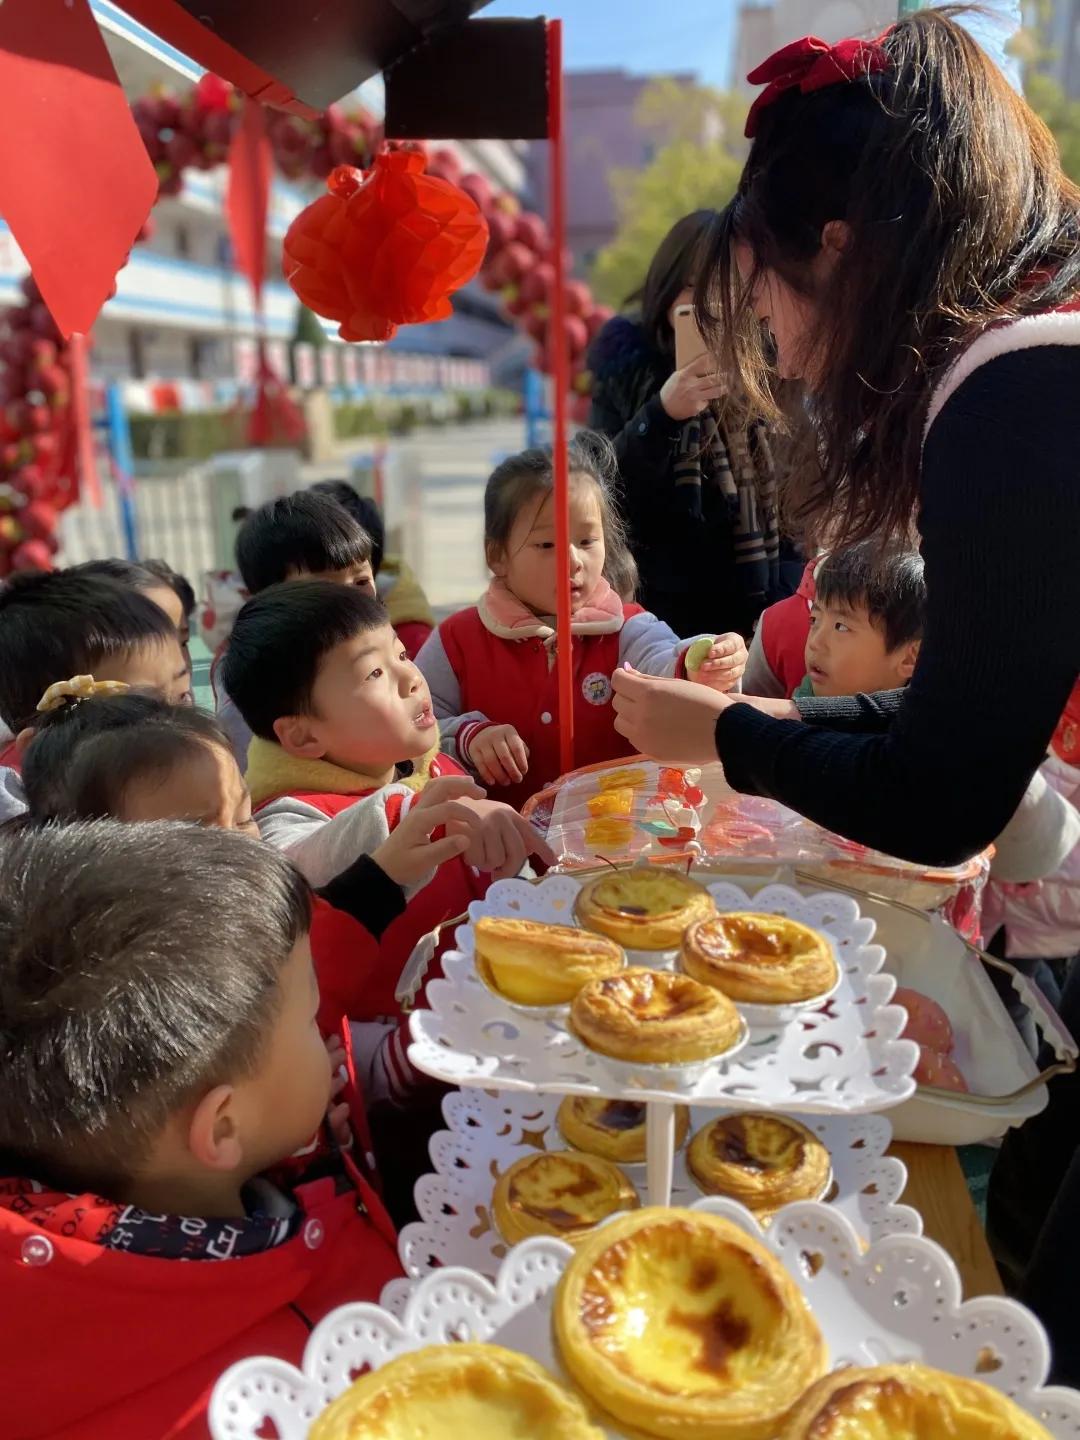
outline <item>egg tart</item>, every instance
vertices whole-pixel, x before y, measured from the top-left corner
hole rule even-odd
[[[570,1151],[528,1154],[498,1176],[492,1197],[492,1216],[500,1233],[511,1245],[535,1235],[553,1235],[574,1245],[598,1223],[618,1212],[637,1208],[640,1202],[636,1191],[617,1165],[595,1156]]]
[[[807,926],[777,914],[728,913],[700,921],[688,929],[682,943],[682,967],[688,975],[714,986],[737,1001],[756,1004],[787,1004],[807,1001],[826,994],[835,986],[840,972],[830,943],[825,936]]]
[[[580,923],[589,929],[608,936],[628,948],[650,951],[677,949],[689,925],[716,915],[715,903],[705,888],[681,874],[669,869],[636,867],[604,874],[583,885],[576,902],[575,912]]]
[[[811,1386],[790,1414],[780,1440],[922,1440],[923,1436],[950,1440],[1051,1440],[1051,1433],[1004,1394],[981,1382],[953,1375],[914,1363],[839,1369]]]
[[[646,1105],[635,1101],[570,1095],[561,1103],[557,1117],[558,1128],[564,1140],[576,1149],[621,1164],[638,1164],[646,1161]],[[689,1128],[689,1113],[686,1107],[676,1107],[676,1149],[684,1144]]]
[[[685,975],[641,967],[627,969],[616,976],[591,982],[580,990],[571,1005],[570,1028],[593,1050],[623,1061],[648,1064],[678,1064],[705,1060],[729,1052],[743,1035],[743,1022],[732,1002],[720,992]]]
[[[473,933],[477,971],[490,988],[514,1003],[527,1006],[549,1006],[569,1003],[587,981],[616,974],[627,964],[622,948],[605,937],[588,933],[578,928],[549,925],[533,920],[484,916],[477,921]]]
[[[790,1408],[826,1368],[824,1340],[804,1298],[784,1266],[760,1243],[724,1217],[689,1210],[651,1208],[617,1219],[584,1238],[569,1263],[555,1295],[554,1332],[563,1364],[589,1400],[621,1424],[666,1440],[775,1440]]]
[[[603,1434],[590,1422],[582,1403],[532,1358],[494,1345],[459,1343],[431,1346],[401,1355],[358,1379],[312,1423],[308,1440],[402,1440],[406,1437],[433,1436],[464,1437],[479,1440],[604,1440]]]
[[[798,1200],[817,1199],[828,1190],[831,1180],[831,1156],[821,1140],[802,1124],[785,1116],[751,1112],[721,1117],[707,1125],[693,1137],[687,1155],[688,1170],[705,1193],[729,1196],[757,1214],[770,1214],[782,1206]]]

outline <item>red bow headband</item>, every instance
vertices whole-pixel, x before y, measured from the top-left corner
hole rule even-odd
[[[888,69],[891,63],[881,41],[891,32],[887,29],[880,37],[870,40],[850,38],[831,45],[815,36],[804,37],[778,50],[748,75],[748,83],[767,87],[754,101],[749,111],[744,132],[747,138],[755,137],[762,112],[774,103],[783,93],[797,86],[803,95],[837,84],[851,82]]]

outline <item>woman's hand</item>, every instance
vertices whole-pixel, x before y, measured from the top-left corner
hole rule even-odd
[[[721,692],[732,691],[743,677],[748,660],[748,651],[743,637],[733,631],[718,636],[695,667],[691,668],[690,662],[692,651],[687,655],[687,676],[693,681]],[[697,642],[704,646],[705,641]]]
[[[718,377],[715,358],[707,354],[697,358],[682,370],[676,370],[665,382],[660,391],[660,403],[671,420],[686,421],[701,413],[712,400],[720,398],[725,390]]]
[[[720,692],[691,681],[649,677],[632,670],[620,669],[613,676],[615,727],[642,754],[672,764],[701,765],[716,761],[715,725],[718,717],[733,701]]]

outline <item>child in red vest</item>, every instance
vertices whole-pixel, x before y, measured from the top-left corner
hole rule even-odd
[[[358,1063],[371,1062],[363,1080],[370,1099],[403,1100],[422,1079],[409,1066],[402,1004],[417,994],[425,974],[402,975],[419,941],[485,893],[492,874],[517,874],[530,853],[550,862],[550,853],[529,826],[506,806],[490,802],[439,749],[439,732],[425,681],[397,640],[382,604],[355,588],[315,580],[276,586],[250,599],[238,616],[222,667],[226,686],[253,732],[246,775],[262,837],[286,852],[314,886],[323,886],[363,856],[376,853],[429,798],[424,788],[441,777],[439,796],[458,855],[429,871],[401,914],[376,943],[349,915],[336,915],[334,929],[320,935],[316,961],[324,993],[331,994],[353,1021]]]
[[[328,1142],[302,1171],[290,1159],[322,1127],[331,1097],[331,1063],[316,1023],[318,992],[309,949],[310,891],[296,870],[268,845],[206,827],[100,822],[23,829],[0,838],[0,978],[4,1071],[0,1097],[0,1242],[5,1282],[0,1338],[6,1372],[2,1430],[7,1440],[205,1440],[208,1394],[225,1367],[255,1352],[299,1363],[312,1326],[339,1304],[378,1297],[386,1282],[399,1275],[394,1233],[378,1199],[345,1153]]]
[[[559,777],[558,681],[555,660],[557,584],[551,453],[537,448],[508,458],[492,474],[485,492],[485,548],[494,579],[478,606],[449,617],[423,648],[417,662],[428,681],[447,752],[481,778],[501,798],[516,807]],[[745,665],[746,649],[741,637],[730,633],[709,644],[680,640],[664,622],[618,595],[607,576],[624,571],[625,536],[612,497],[616,472],[613,450],[602,438],[581,431],[570,446],[570,567],[575,701],[574,720],[575,762],[583,766],[633,753],[614,728],[611,676],[623,664],[658,677],[684,674],[688,650],[698,659],[689,676],[720,690],[734,689]]]
[[[27,572],[0,584],[0,717],[12,738],[0,755],[0,765],[19,768],[20,734],[35,721],[37,704],[49,686],[79,673],[153,688],[175,703],[191,703],[190,674],[172,618],[151,597],[112,579],[71,570],[47,573]]]
[[[287,580],[322,580],[355,587],[375,596],[372,539],[349,512],[331,494],[300,491],[268,502],[246,515],[236,537],[236,559],[246,598]],[[229,642],[227,638],[220,645],[210,673],[219,717],[231,740],[238,763],[244,770],[251,732],[224,683],[221,663]]]
[[[258,837],[249,793],[223,730],[213,717],[188,707],[173,706],[150,694],[116,693],[88,677],[52,686],[43,701],[45,709],[25,753],[23,778],[30,825],[114,817],[125,822],[168,820],[186,821]],[[461,836],[432,841],[429,833],[451,815],[438,802],[438,786],[431,789],[432,804],[417,808],[372,856],[364,855],[320,889],[313,904],[312,943],[317,968],[325,936],[335,936],[341,912],[363,926],[375,941],[405,908],[406,894],[442,860],[460,852],[467,841]],[[342,1054],[341,1099],[336,1116],[360,1141],[356,1157],[374,1180],[372,1149],[362,1091],[353,1063],[350,1031],[342,996],[330,984],[320,996],[319,1023],[325,1037]]]

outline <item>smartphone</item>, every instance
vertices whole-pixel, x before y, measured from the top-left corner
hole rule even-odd
[[[709,348],[698,327],[694,313],[693,304],[677,305],[674,314],[673,325],[675,340],[676,369],[681,370],[685,368],[703,355],[709,353]]]

